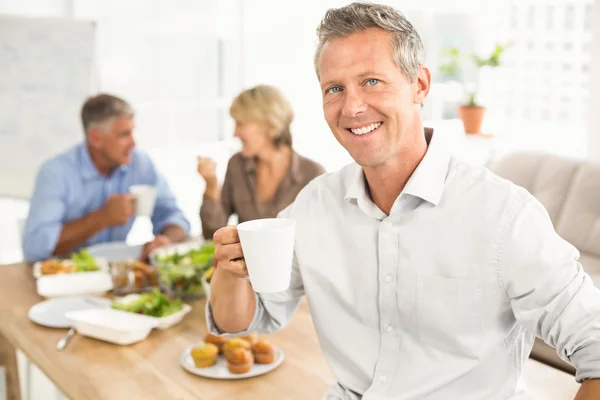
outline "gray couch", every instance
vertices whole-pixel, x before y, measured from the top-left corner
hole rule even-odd
[[[525,188],[545,206],[559,235],[577,248],[581,254],[580,260],[585,270],[592,278],[596,286],[600,288],[600,165],[585,160],[573,159],[542,153],[513,153],[489,165],[491,171]],[[573,366],[561,360],[554,349],[537,338],[532,352],[531,357],[547,364],[571,373],[575,371]]]

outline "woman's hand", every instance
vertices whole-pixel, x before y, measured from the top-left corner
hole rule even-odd
[[[216,167],[216,163],[212,159],[205,157],[198,157],[198,161],[197,170],[200,175],[201,175],[208,185],[217,185]]]

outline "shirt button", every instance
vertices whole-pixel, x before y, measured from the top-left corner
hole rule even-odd
[[[383,375],[379,377],[380,384],[381,383],[385,383],[387,379],[387,377]]]
[[[383,229],[388,230],[392,229],[393,227],[393,223],[390,221],[384,221],[382,224]]]
[[[387,325],[385,329],[386,332],[388,333],[392,333],[393,331],[393,327],[391,325]]]
[[[393,280],[392,279],[391,275],[387,275],[385,278],[385,282],[389,283]]]

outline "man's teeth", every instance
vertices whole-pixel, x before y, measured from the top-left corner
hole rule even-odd
[[[368,133],[378,128],[383,123],[379,122],[378,123],[374,123],[368,126],[362,128],[352,129],[351,130],[352,133],[356,135],[363,135]]]

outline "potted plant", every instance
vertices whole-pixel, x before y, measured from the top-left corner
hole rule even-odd
[[[444,75],[450,77],[458,77],[460,68],[465,62],[469,62],[477,75],[483,67],[495,68],[501,66],[501,57],[510,44],[496,44],[495,48],[488,57],[480,57],[473,53],[463,54],[455,47],[444,50],[443,56],[447,61],[440,66],[440,72]],[[477,102],[477,84],[465,85],[465,91],[467,94],[467,101],[459,107],[458,114],[463,123],[464,127],[465,133],[476,134],[480,133],[484,117],[487,109]]]

